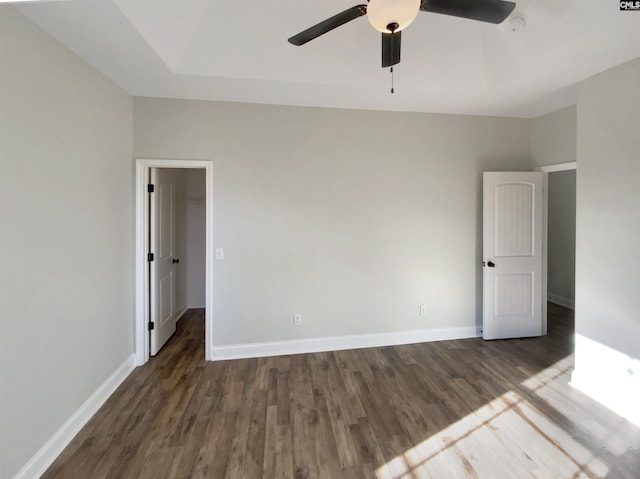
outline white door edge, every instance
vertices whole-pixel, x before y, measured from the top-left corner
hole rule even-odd
[[[205,309],[205,360],[211,360],[213,297],[212,293],[213,275],[213,160],[146,159],[135,159],[136,172],[135,195],[135,285],[134,340],[136,365],[141,365],[147,362],[150,356],[148,336],[148,324],[150,319],[149,302],[149,278],[147,272],[147,243],[149,235],[149,202],[147,190],[150,174],[150,168],[169,168],[204,169],[206,178],[205,232]]]
[[[544,171],[540,171],[543,173],[543,193],[542,200],[543,204],[542,219],[542,292],[542,335],[547,335],[548,331],[547,312],[548,307],[547,302],[548,290],[548,172]]]

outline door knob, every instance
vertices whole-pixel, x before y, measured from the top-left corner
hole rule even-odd
[[[174,264],[178,263],[181,261],[178,259],[173,259],[172,262]]]
[[[495,263],[491,262],[493,261],[488,261],[487,264],[488,267],[493,268],[495,267]]]

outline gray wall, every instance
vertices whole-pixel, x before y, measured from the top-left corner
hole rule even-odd
[[[543,166],[576,161],[576,106],[571,106],[541,116],[531,120],[531,155],[535,166]]]
[[[0,9],[0,333],[0,461],[0,478],[11,478],[51,436],[133,352],[133,251],[132,100],[128,95],[9,7],[4,5]]]
[[[576,333],[640,360],[640,137],[638,130],[640,115],[640,58],[590,78],[578,85],[577,148],[579,163],[577,173],[577,236],[576,259]],[[577,369],[581,358],[576,356]]]
[[[134,102],[134,156],[214,159],[214,244],[225,249],[225,261],[215,261],[213,345],[226,345],[303,338],[422,329],[474,326],[480,321],[481,303],[480,173],[485,169],[530,170],[529,120],[287,107],[197,101],[136,98]],[[292,325],[292,313],[302,313],[304,325],[295,329]],[[427,304],[429,315],[419,317],[419,304]]]

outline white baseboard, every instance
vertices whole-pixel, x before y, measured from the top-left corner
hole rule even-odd
[[[383,333],[293,340],[228,345],[224,346],[212,346],[211,351],[211,360],[225,360],[273,356],[354,349],[408,344],[444,340],[472,338],[482,336],[476,326],[466,326],[468,327],[449,328]]]
[[[185,303],[177,308],[176,319],[176,321],[180,319],[188,309],[188,305],[185,301]]]
[[[189,299],[188,302],[188,309],[202,309],[206,307],[204,299]]]
[[[131,355],[80,407],[50,438],[40,449],[14,477],[14,479],[32,479],[40,477],[84,426],[134,369],[135,365],[135,356]]]
[[[575,308],[575,301],[565,297],[549,292],[548,291],[547,296],[548,301],[552,302],[561,306],[574,310]]]
[[[640,360],[576,333],[575,342],[575,368],[572,374],[570,385],[614,412],[638,426],[640,426],[640,381]]]

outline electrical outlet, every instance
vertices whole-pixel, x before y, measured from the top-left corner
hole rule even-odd
[[[426,316],[427,314],[427,306],[425,305],[420,305],[420,315],[422,316]]]
[[[302,325],[302,315],[297,313],[293,315],[293,322],[294,326],[298,326]]]

